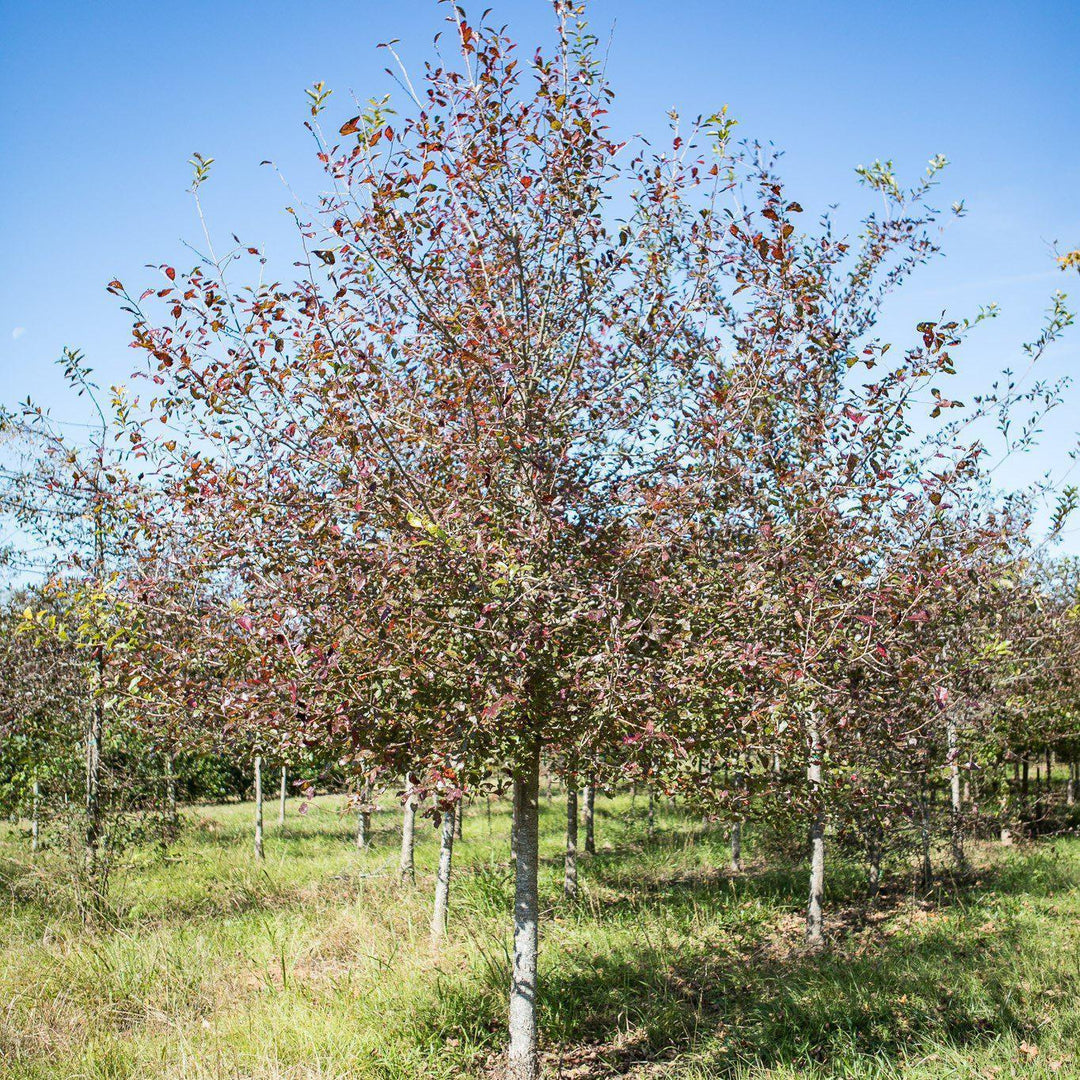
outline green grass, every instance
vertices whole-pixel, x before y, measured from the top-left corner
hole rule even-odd
[[[511,885],[506,803],[472,806],[455,859],[450,936],[436,957],[427,939],[436,832],[427,822],[418,832],[418,884],[404,891],[396,882],[398,814],[388,809],[377,814],[372,849],[356,852],[352,821],[337,798],[324,797],[300,817],[293,801],[284,831],[268,805],[265,865],[257,865],[250,852],[250,805],[192,809],[182,839],[167,853],[141,850],[117,881],[112,924],[89,930],[72,915],[49,853],[30,859],[22,831],[0,827],[0,1076],[14,1080],[344,1080],[489,1077],[503,1045]],[[831,866],[829,905],[834,944],[823,956],[807,956],[800,947],[805,877],[799,868],[775,872],[753,859],[739,880],[727,877],[725,835],[665,809],[655,838],[646,837],[643,803],[598,799],[598,855],[582,861],[582,898],[573,906],[560,897],[562,805],[543,805],[542,1027],[547,1075],[568,1078],[814,1078],[1080,1077],[1080,842],[1067,838],[1030,847],[977,849],[977,880],[926,901],[899,879],[874,912],[862,910],[858,867]]]

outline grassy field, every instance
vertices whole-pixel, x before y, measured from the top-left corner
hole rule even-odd
[[[117,882],[113,926],[91,931],[70,915],[47,853],[31,861],[23,833],[0,825],[0,1075],[7,1080],[168,1078],[174,1080],[306,1080],[488,1077],[503,1043],[510,896],[507,805],[471,807],[455,858],[450,939],[433,957],[427,933],[436,835],[428,822],[418,832],[418,886],[405,891],[396,884],[398,814],[377,813],[372,849],[356,852],[353,821],[337,798],[324,797],[300,816],[293,801],[283,830],[269,805],[265,865],[250,856],[250,805],[192,809],[182,838],[167,854],[143,850]],[[547,1076],[580,1078],[1009,1077],[1080,1077],[1080,841],[1065,839],[1029,847],[978,849],[974,882],[926,901],[899,881],[874,912],[863,911],[859,869],[832,867],[828,896],[834,943],[824,956],[806,957],[800,947],[804,876],[768,871],[748,838],[748,870],[735,881],[726,875],[725,836],[675,812],[661,812],[655,837],[646,836],[644,804],[624,798],[597,801],[598,855],[582,859],[582,898],[573,906],[560,897],[562,804],[543,805],[542,1025]]]

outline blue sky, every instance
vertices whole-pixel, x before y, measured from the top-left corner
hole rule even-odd
[[[331,119],[349,117],[351,93],[364,100],[394,90],[378,42],[397,37],[407,63],[427,58],[446,11],[433,0],[186,3],[181,5],[0,0],[0,237],[0,399],[8,404],[32,394],[65,420],[86,420],[85,405],[63,393],[52,362],[65,344],[83,349],[104,383],[124,381],[132,363],[125,317],[103,287],[113,276],[138,287],[147,263],[185,262],[183,241],[198,242],[187,161],[194,150],[217,159],[204,199],[213,227],[265,248],[283,271],[291,260],[285,189],[261,160],[273,158],[300,193],[318,191],[318,173],[306,131],[304,89],[319,78],[335,89]],[[1034,334],[1052,289],[1071,289],[1080,304],[1080,282],[1055,271],[1050,246],[1080,247],[1080,3],[991,1],[888,4],[866,0],[803,2],[593,0],[589,19],[602,38],[614,29],[609,70],[617,95],[613,123],[624,132],[659,133],[670,107],[690,116],[728,103],[742,134],[783,148],[789,189],[810,210],[834,202],[855,209],[863,205],[852,169],[876,158],[892,158],[903,175],[916,175],[935,152],[950,157],[941,202],[964,198],[970,213],[946,237],[947,258],[918,277],[888,316],[896,333],[945,309],[964,315],[993,300],[1004,314],[965,357],[958,397],[984,383],[1003,365],[1019,366],[1018,344]],[[1017,485],[1048,469],[1062,475],[1080,423],[1080,384],[1047,426],[1040,450],[1002,470],[1002,481]],[[545,0],[487,0],[526,46],[545,39],[552,18]],[[1074,371],[1080,362],[1080,326],[1044,366],[1047,379]],[[1080,527],[1065,542],[1080,552]]]

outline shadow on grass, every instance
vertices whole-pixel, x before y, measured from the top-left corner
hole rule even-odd
[[[696,1051],[709,1062],[712,1076],[728,1075],[747,1063],[768,1067],[839,1063],[860,1056],[898,1057],[905,1049],[929,1038],[961,1045],[1007,1033],[1033,1037],[1013,1010],[1012,987],[1002,975],[1001,952],[1017,945],[1008,931],[990,947],[966,954],[957,973],[956,944],[946,932],[923,935],[916,950],[909,940],[885,940],[862,956],[842,948],[820,956],[771,957],[758,949],[741,952],[736,941],[706,941],[698,948],[671,953],[629,948],[595,960],[590,967],[550,973],[543,988],[546,1033],[551,1043],[574,1047],[592,1044],[605,1068],[619,1073],[636,1064]]]
[[[844,869],[830,915],[834,945],[822,955],[807,954],[801,945],[801,895],[805,879],[799,871],[761,871],[732,879],[714,870],[637,882],[634,896],[603,907],[602,919],[627,919],[610,944],[591,946],[585,919],[562,938],[563,921],[546,923],[540,999],[545,1052],[552,1075],[608,1078],[689,1054],[710,1077],[736,1076],[747,1067],[840,1069],[870,1059],[898,1069],[906,1056],[930,1042],[967,1051],[990,1046],[1000,1039],[1037,1042],[1040,1032],[1039,1012],[1020,990],[1035,958],[1022,919],[988,917],[993,905],[1007,897],[1036,902],[1076,886],[1075,875],[1053,851],[1031,851],[937,888],[931,896],[917,898],[910,881],[896,877],[871,909],[857,899],[862,886],[859,868]],[[473,980],[446,986],[422,1021],[433,1039],[461,1037],[496,1051],[502,1040],[508,958],[488,955]],[[593,861],[591,873],[601,888],[620,888],[628,871],[615,854]],[[642,908],[663,909],[665,922],[633,917]],[[1080,991],[1080,973],[1059,989],[1069,997]],[[762,927],[762,904],[773,905],[772,926]]]

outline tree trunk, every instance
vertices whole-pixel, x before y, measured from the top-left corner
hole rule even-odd
[[[816,716],[811,715],[809,727],[810,743],[810,754],[807,772],[810,790],[811,804],[810,844],[811,854],[809,896],[807,910],[806,942],[809,949],[816,950],[824,947],[823,908],[825,853],[825,824],[821,792],[822,773],[820,731]]]
[[[357,850],[364,850],[370,845],[371,833],[371,812],[369,808],[372,792],[370,785],[365,782],[359,794],[360,802],[357,819],[357,825],[356,844]]]
[[[279,826],[284,827],[286,815],[287,783],[287,767],[283,765],[281,769],[280,784],[279,815]]]
[[[431,938],[433,945],[437,945],[445,935],[448,918],[448,905],[455,827],[456,811],[452,808],[442,813],[440,854],[437,874],[434,907],[431,925]]]
[[[170,751],[165,754],[165,779],[166,813],[168,822],[174,825],[177,821],[178,816],[177,809],[176,784],[174,770],[174,754]]]
[[[957,867],[964,867],[965,860],[963,848],[961,786],[957,729],[953,712],[949,709],[946,714],[947,744],[947,753],[950,769],[950,835],[953,859]]]
[[[933,884],[933,872],[930,849],[931,841],[931,824],[930,805],[927,796],[927,777],[923,775],[920,802],[921,821],[920,826],[921,861],[920,881],[924,891],[929,891]]]
[[[39,849],[40,844],[39,835],[39,815],[40,793],[40,785],[38,780],[35,775],[32,785],[32,805],[31,828],[31,851],[35,854]]]
[[[578,893],[577,843],[578,833],[578,794],[574,778],[568,776],[566,794],[567,819],[564,867],[564,893],[567,899],[576,900]]]
[[[255,827],[254,842],[255,855],[259,859],[264,859],[263,834],[263,802],[262,779],[262,756],[256,756],[254,762]]]
[[[595,782],[591,782],[585,787],[584,798],[585,851],[590,855],[595,855],[596,851],[595,840]]]
[[[511,863],[516,866],[518,841],[517,840],[517,832],[518,818],[516,800],[512,798],[511,819],[510,842],[510,849]]]
[[[409,791],[404,804],[400,864],[400,880],[402,884],[415,884],[414,851],[416,797]]]
[[[649,794],[647,821],[647,834],[650,838],[654,835],[655,827],[655,796],[653,791],[650,787]]]
[[[742,816],[735,818],[731,828],[730,840],[731,854],[731,872],[737,874],[741,872],[742,822]],[[742,770],[737,770],[735,774],[735,785],[737,792],[741,795],[744,778]]]
[[[99,848],[101,833],[101,758],[104,728],[104,705],[100,687],[103,683],[103,674],[99,674],[100,681],[99,690],[92,704],[90,722],[87,732],[86,755],[86,791],[85,868],[91,890],[96,894],[98,890]]]
[[[1020,761],[1021,776],[1020,783],[1020,822],[1026,832],[1030,824],[1029,803],[1029,796],[1030,786],[1029,782],[1030,764],[1028,753],[1026,749]]]
[[[880,825],[876,825],[872,828],[867,850],[868,862],[868,895],[871,900],[875,899],[879,893],[881,881],[881,864],[882,830]]]
[[[1068,777],[1066,787],[1066,804],[1071,807],[1075,805],[1075,779],[1076,763],[1071,756],[1068,762]]]
[[[510,1041],[506,1080],[537,1080],[539,1073],[537,1037],[537,980],[539,899],[538,892],[538,845],[539,742],[537,741],[517,770],[514,780],[514,798],[517,826],[517,845],[515,873],[514,950],[509,1010],[509,1027]]]

